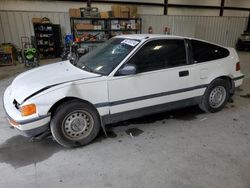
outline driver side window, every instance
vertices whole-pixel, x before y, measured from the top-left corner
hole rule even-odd
[[[157,40],[151,41],[147,43],[130,59],[128,63],[130,64],[134,64],[136,66],[137,72],[138,73],[146,72],[163,69],[179,66],[185,65],[187,64],[186,57],[186,52],[184,42],[184,40],[180,39],[166,39],[164,40]]]

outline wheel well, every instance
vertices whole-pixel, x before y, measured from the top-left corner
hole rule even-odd
[[[75,100],[82,102],[90,104],[96,111],[99,116],[100,118],[100,116],[97,110],[93,104],[88,101],[74,97],[66,97],[62,99],[61,99],[54,104],[53,104],[51,108],[50,108],[48,113],[51,113],[53,117],[53,114],[58,107],[63,103],[67,101],[74,101],[72,100],[77,101]]]
[[[74,97],[66,97],[58,101],[54,104],[52,106],[49,110],[48,113],[51,113],[51,117],[53,117],[54,114],[53,114],[60,105],[65,102],[70,101],[78,101],[82,102],[87,103],[93,107],[93,110],[94,108],[99,118],[101,124],[102,130],[103,130],[105,135],[107,135],[106,133],[105,126],[102,122],[101,116],[100,115],[98,111],[94,105],[88,101],[78,98]]]
[[[222,79],[228,82],[230,87],[230,93],[233,94],[235,89],[234,83],[232,79],[233,78],[231,78],[228,76],[220,76],[222,77],[218,77],[215,79],[214,80],[218,79]]]

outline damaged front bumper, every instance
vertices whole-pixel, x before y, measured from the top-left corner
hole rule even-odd
[[[10,90],[10,86],[5,91],[3,100],[4,110],[7,116],[7,118],[9,122],[15,129],[19,130],[21,134],[27,137],[33,137],[38,135],[49,129],[50,115],[46,115],[40,116],[42,115],[35,114],[30,117],[23,117],[20,112],[15,106],[13,103],[14,99],[12,99]]]

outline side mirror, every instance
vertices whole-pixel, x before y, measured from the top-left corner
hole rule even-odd
[[[136,66],[132,64],[126,64],[126,65],[122,67],[122,68],[118,70],[118,75],[129,75],[136,74]]]

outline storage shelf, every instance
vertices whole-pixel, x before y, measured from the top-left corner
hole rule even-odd
[[[94,18],[80,17],[70,17],[70,19],[79,20],[105,20],[103,21],[108,20],[136,20],[141,18]]]
[[[139,31],[139,29],[111,29],[111,31],[135,31],[133,32],[138,31]]]
[[[70,17],[70,19],[79,20],[104,20],[104,21],[109,19],[107,18],[93,18],[79,17],[81,18],[77,17]]]
[[[80,43],[101,43],[105,42],[105,40],[99,41],[92,41],[88,40],[90,41],[80,41]]]
[[[78,31],[87,32],[104,32],[109,30],[107,29],[97,29],[99,30],[95,29],[76,29],[77,33]]]
[[[48,37],[36,37],[36,39],[52,39],[52,36]]]
[[[109,20],[137,20],[141,18],[139,18],[109,18]]]
[[[83,41],[79,43],[100,43],[105,42],[105,38],[110,38],[113,36],[115,36],[113,32],[130,32],[141,33],[141,25],[142,23],[141,18],[106,18],[108,19],[100,18],[76,18],[70,17],[71,29],[72,34],[74,39],[77,38],[75,37],[82,34],[80,33],[88,32],[92,35],[97,32],[104,32],[105,36],[105,37],[99,41]],[[82,23],[79,21],[92,21],[93,26],[95,22],[95,21],[99,21],[97,20],[104,21],[104,23],[98,24],[102,26],[102,29],[75,29],[75,24],[80,23]],[[111,29],[112,23],[114,23],[114,21],[116,21],[121,25],[124,27],[125,27],[125,23],[123,23],[123,21],[127,23],[128,24],[133,24],[133,28],[134,28],[136,27],[137,29]],[[137,26],[139,23],[140,28],[137,27]],[[134,27],[134,23],[135,25],[135,27]]]
[[[45,46],[54,47],[54,43],[53,45],[47,44],[37,44],[37,46]]]
[[[49,56],[59,57],[61,53],[61,32],[60,25],[58,24],[50,24],[46,23],[48,24],[33,24],[35,36],[36,36],[36,43],[39,53],[43,56],[41,57],[46,58],[48,55],[49,53]],[[43,44],[46,41],[51,43]],[[43,28],[43,30],[40,30],[40,28]],[[43,51],[47,49],[49,50],[47,51]],[[45,30],[48,29],[49,27],[49,30]],[[40,44],[38,43],[43,42]]]

